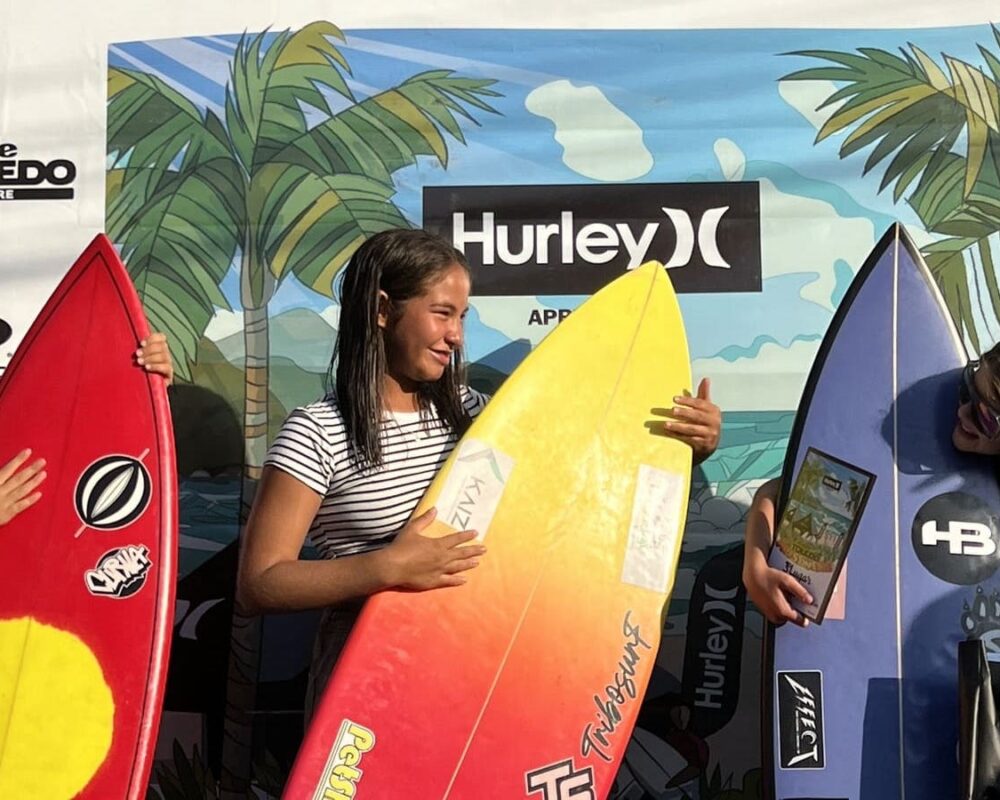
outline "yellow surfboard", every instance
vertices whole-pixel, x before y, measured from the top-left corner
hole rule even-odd
[[[691,467],[691,448],[665,435],[663,422],[674,398],[691,384],[688,353],[677,299],[661,265],[652,262],[617,279],[564,320],[510,376],[455,449],[415,513],[436,505],[438,513],[430,535],[478,529],[489,551],[461,588],[418,593],[387,592],[370,599],[332,676],[286,787],[286,798],[512,798],[604,797],[613,781],[656,656],[664,607],[673,585],[685,519]]]

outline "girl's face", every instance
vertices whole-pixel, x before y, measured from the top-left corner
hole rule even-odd
[[[989,368],[983,364],[967,375],[972,382],[972,393],[967,388],[963,393],[963,399],[969,398],[958,407],[957,419],[952,436],[955,447],[960,450],[988,455],[1000,455],[1000,436],[991,439],[983,430],[984,424],[978,420],[996,414],[995,409],[1000,408],[1000,399],[997,395]]]
[[[385,337],[387,368],[390,376],[406,390],[414,390],[416,383],[432,382],[441,378],[454,353],[462,344],[464,319],[467,312],[470,289],[470,279],[465,269],[460,264],[453,264],[438,275],[423,293],[393,307],[383,294],[378,320]]]

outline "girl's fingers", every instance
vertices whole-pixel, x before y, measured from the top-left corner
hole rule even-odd
[[[24,449],[16,455],[0,469],[0,485],[3,485],[18,468],[31,456],[31,449]]]
[[[672,434],[689,437],[704,437],[710,433],[709,426],[671,421],[666,421],[665,426],[667,431]]]
[[[779,582],[783,591],[796,597],[803,602],[811,605],[813,600],[809,592],[800,582],[790,575],[786,573],[780,573]]]
[[[468,558],[464,559],[458,559],[451,562],[445,569],[445,573],[450,575],[470,570],[479,565],[480,561],[476,558]]]
[[[13,507],[15,516],[36,503],[42,496],[41,492],[35,492],[35,493],[16,502]]]
[[[2,482],[3,487],[12,492],[17,490],[25,484],[35,478],[45,465],[45,459],[38,459],[30,465],[22,469],[17,472],[7,480]]]
[[[17,498],[22,498],[32,492],[44,481],[47,476],[46,472],[40,472],[27,482],[18,487],[14,495]]]
[[[466,530],[447,535],[441,538],[441,542],[449,549],[455,548],[467,542],[474,540],[478,536],[478,532],[473,530]],[[485,547],[482,547],[482,552],[485,552]]]

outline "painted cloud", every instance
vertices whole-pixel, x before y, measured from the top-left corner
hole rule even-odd
[[[724,357],[700,358],[692,361],[692,374],[699,377],[706,376],[711,377],[712,397],[714,402],[727,411],[774,410],[795,409],[798,405],[808,372],[820,345],[819,339],[805,340],[799,339],[786,348],[775,342],[762,343],[755,358],[738,358],[731,360]]]
[[[795,273],[815,273],[816,279],[802,286],[801,297],[830,311],[834,309],[833,296],[836,283],[835,263],[840,260],[857,270],[875,245],[875,229],[870,219],[863,217],[843,217],[830,202],[781,190],[768,177],[760,177],[762,272],[764,279]],[[746,173],[746,159],[739,147],[728,138],[715,141],[714,150],[724,176],[729,180],[739,180]]]
[[[632,119],[610,102],[600,89],[594,86],[575,87],[567,80],[557,80],[542,85],[530,92],[525,101],[525,107],[531,113],[550,120],[555,126],[555,139],[563,148],[563,161],[569,168],[586,177],[606,181],[624,181],[638,178],[649,172],[653,165],[653,158],[643,141],[643,131]]]

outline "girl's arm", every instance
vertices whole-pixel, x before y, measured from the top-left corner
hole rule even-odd
[[[476,566],[485,549],[481,544],[465,544],[475,538],[475,531],[464,531],[437,538],[425,537],[421,533],[434,519],[434,509],[408,522],[390,545],[380,550],[362,554],[318,561],[299,560],[301,548],[322,500],[321,496],[294,477],[274,467],[266,466],[247,525],[241,555],[238,582],[238,596],[245,609],[250,612],[285,611],[323,607],[366,596],[391,588],[423,590],[464,584],[467,579],[459,574]]]
[[[777,625],[790,621],[805,627],[809,621],[787,601],[789,595],[797,597],[807,604],[813,602],[808,592],[793,576],[768,565],[767,558],[772,544],[775,522],[775,505],[780,482],[777,478],[762,485],[755,494],[747,521],[745,536],[744,553],[743,582],[751,599],[769,621]]]

